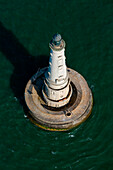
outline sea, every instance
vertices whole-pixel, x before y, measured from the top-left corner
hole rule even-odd
[[[0,0],[0,170],[83,170],[113,170],[113,0],[31,0]],[[49,55],[50,51],[49,47],[49,43],[52,37],[56,33],[60,33],[66,44],[65,55],[66,53],[66,62],[67,66],[75,70],[84,76],[93,94],[94,102],[92,113],[86,121],[77,127],[69,131],[63,132],[56,132],[46,131],[41,129],[35,125],[28,119],[24,110],[24,90],[27,82],[33,74],[37,72],[38,69],[48,66]]]

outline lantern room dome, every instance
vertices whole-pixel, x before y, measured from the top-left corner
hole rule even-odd
[[[57,46],[61,44],[61,42],[62,38],[60,34],[56,33],[56,35],[55,33],[52,39],[52,42]]]

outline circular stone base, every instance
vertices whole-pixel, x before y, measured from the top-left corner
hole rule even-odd
[[[42,87],[45,79],[44,74],[47,69],[48,68],[44,68],[39,71],[29,80],[25,89],[25,99],[29,112],[28,116],[33,123],[42,128],[46,130],[57,131],[65,131],[77,126],[78,125],[87,119],[91,112],[93,104],[93,99],[91,91],[88,86],[87,83],[83,77],[77,72],[69,68],[67,68],[68,73],[70,80],[70,85],[71,83],[73,93],[71,98],[68,104],[62,107],[58,108],[47,106],[43,98],[42,91]]]

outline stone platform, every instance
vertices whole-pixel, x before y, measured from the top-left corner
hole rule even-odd
[[[28,109],[28,116],[33,123],[42,128],[46,130],[57,131],[65,131],[77,126],[87,119],[91,112],[93,104],[93,99],[91,91],[89,88],[87,83],[83,77],[77,72],[69,68],[67,68],[68,73],[70,80],[70,84],[72,88],[72,96],[68,104],[62,107],[58,108],[47,106],[43,98],[42,91],[42,87],[45,79],[44,74],[47,69],[48,68],[44,68],[39,71],[29,80],[25,89],[25,99]]]

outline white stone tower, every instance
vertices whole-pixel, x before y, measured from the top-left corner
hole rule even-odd
[[[65,61],[65,43],[63,39],[62,39],[60,34],[55,34],[52,39],[49,45],[51,50],[50,51],[49,67],[45,73],[45,78],[44,85],[42,90],[43,96],[48,106],[55,107],[60,107],[66,105],[69,101],[72,94],[72,87],[71,89],[70,81],[68,76],[67,69]]]

